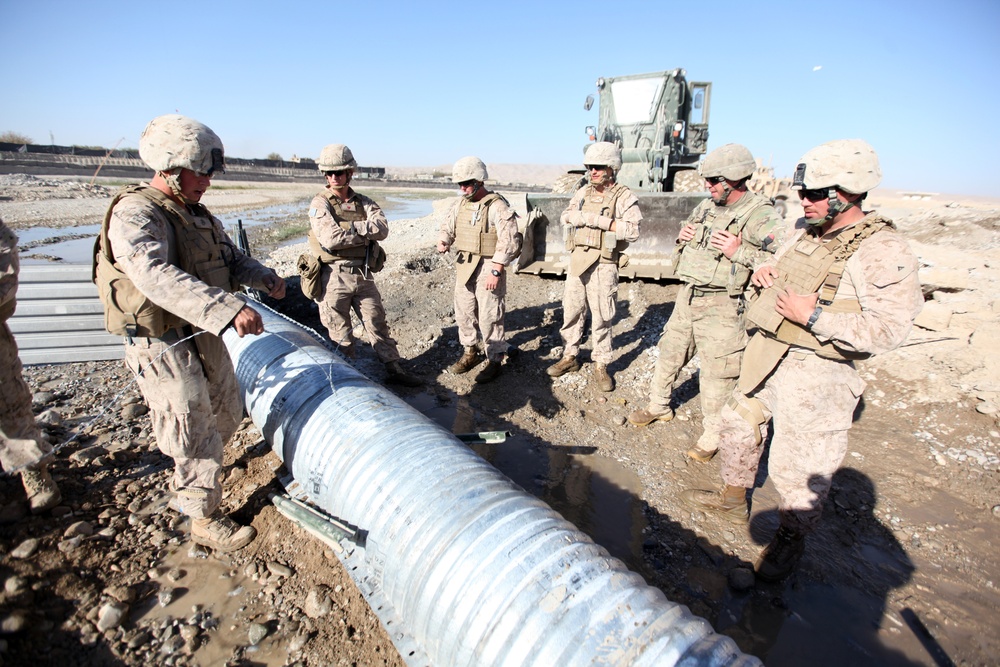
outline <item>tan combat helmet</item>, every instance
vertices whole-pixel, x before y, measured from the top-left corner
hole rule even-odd
[[[453,183],[462,183],[468,181],[476,181],[483,182],[487,180],[488,174],[485,163],[477,157],[473,156],[466,156],[456,161],[453,167],[452,180]]]
[[[318,162],[318,168],[321,172],[334,171],[339,171],[357,168],[357,163],[351,151],[346,145],[340,144],[331,144],[324,147],[320,155]]]
[[[756,162],[750,151],[743,145],[732,143],[722,146],[710,152],[703,160],[698,169],[700,175],[706,179],[722,177],[729,181],[740,181],[750,177],[756,169]]]
[[[169,114],[154,118],[145,128],[139,140],[139,154],[144,163],[156,172],[164,172],[179,168],[188,169],[200,175],[212,176],[217,172],[224,173],[224,149],[221,140],[210,128],[199,122],[178,114]]]
[[[610,167],[614,172],[618,172],[622,165],[622,159],[621,152],[616,144],[609,142],[597,142],[587,147],[584,158],[584,165],[588,167],[592,165]]]
[[[861,194],[869,192],[879,185],[882,175],[877,155],[871,145],[860,139],[844,139],[827,142],[810,150],[801,158],[794,173],[792,189],[799,190],[838,189],[849,194]]]

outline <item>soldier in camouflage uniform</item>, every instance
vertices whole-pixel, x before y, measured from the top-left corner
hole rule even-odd
[[[864,140],[836,140],[807,151],[796,168],[792,188],[797,189],[806,214],[772,258],[757,270],[750,281],[761,290],[748,309],[747,320],[755,330],[746,350],[737,389],[722,412],[721,473],[725,485],[722,492],[687,490],[681,496],[692,507],[715,513],[732,522],[747,522],[747,491],[753,487],[768,425],[773,424],[768,469],[779,495],[780,528],[755,565],[760,579],[777,581],[793,570],[803,552],[805,535],[819,523],[822,502],[829,490],[831,478],[845,457],[854,412],[865,386],[852,362],[894,349],[904,341],[923,303],[915,256],[890,220],[861,209],[866,194],[880,183],[881,172],[875,151]]]
[[[322,150],[318,164],[319,170],[325,174],[328,186],[312,200],[309,211],[310,227],[308,238],[311,252],[321,264],[320,291],[315,300],[319,303],[320,316],[332,340],[347,357],[354,358],[356,351],[351,321],[351,309],[357,313],[376,354],[385,367],[387,382],[413,387],[421,385],[421,381],[405,372],[401,365],[396,341],[391,337],[381,296],[372,274],[380,269],[385,256],[377,241],[387,238],[389,231],[387,218],[374,200],[353,190],[350,185],[357,163],[350,149],[342,144],[330,144]]]
[[[231,325],[239,336],[263,333],[262,317],[234,292],[242,284],[264,291],[274,298],[284,297],[285,280],[234,246],[219,221],[200,202],[214,175],[224,170],[223,142],[205,125],[175,113],[154,118],[146,127],[139,141],[140,158],[156,173],[150,182],[124,188],[111,202],[95,247],[95,281],[105,309],[106,329],[124,337],[126,366],[137,376],[138,385],[151,411],[153,430],[160,450],[174,459],[175,469],[170,485],[175,492],[174,505],[192,518],[191,533],[195,542],[223,551],[238,550],[253,540],[257,533],[252,526],[240,526],[221,512],[223,448],[242,420],[243,406],[232,362],[219,334]]]
[[[629,188],[615,182],[615,176],[622,164],[621,151],[614,143],[598,142],[586,148],[584,164],[589,173],[589,183],[574,194],[559,220],[568,228],[567,248],[570,252],[570,263],[563,300],[563,325],[560,331],[564,346],[562,358],[546,370],[553,377],[580,370],[578,358],[588,306],[591,317],[592,359],[595,363],[594,376],[600,391],[609,392],[614,389],[614,381],[607,368],[613,359],[612,344],[612,325],[616,311],[619,269],[627,265],[628,259],[624,252],[630,244],[638,239],[642,217],[636,197]]]
[[[709,461],[718,449],[720,411],[735,387],[747,338],[743,318],[743,293],[749,281],[752,269],[773,253],[783,222],[769,199],[748,191],[747,182],[757,167],[749,149],[737,144],[727,144],[707,154],[699,168],[712,197],[698,205],[680,231],[675,259],[675,275],[684,282],[675,301],[674,309],[658,343],[659,356],[656,363],[647,407],[629,414],[629,421],[638,426],[672,419],[671,392],[680,371],[697,352],[701,360],[699,387],[703,417],[703,434],[686,455],[698,461]]]
[[[443,253],[454,247],[457,253],[456,260],[455,314],[459,332],[459,340],[464,348],[463,356],[449,368],[450,373],[465,374],[484,360],[479,346],[485,346],[486,364],[474,378],[477,383],[488,383],[500,375],[503,360],[508,350],[504,329],[505,301],[508,267],[519,256],[522,239],[517,227],[517,215],[502,196],[485,188],[484,182],[488,177],[486,166],[478,157],[467,156],[454,163],[452,179],[461,188],[462,196],[446,216],[441,228],[437,251]]]
[[[38,514],[53,508],[61,501],[61,494],[48,469],[51,447],[43,437],[33,417],[31,392],[23,377],[17,346],[7,322],[15,311],[19,268],[17,237],[0,219],[0,388],[0,466],[5,472],[22,466],[20,474],[32,514]]]

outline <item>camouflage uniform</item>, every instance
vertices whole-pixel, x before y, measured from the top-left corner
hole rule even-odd
[[[577,243],[571,250],[570,269],[567,275],[563,300],[563,324],[560,333],[564,346],[563,358],[578,356],[588,307],[591,315],[592,361],[605,366],[613,361],[612,344],[612,324],[615,316],[619,274],[618,250],[613,254],[614,259],[603,257],[589,264],[575,260],[595,248],[585,248]],[[609,196],[614,189],[622,190],[615,200],[614,211],[608,211],[608,216],[582,212],[588,205],[588,199],[601,196],[592,185],[586,185],[575,193],[560,217],[561,224],[573,228],[573,234],[589,229],[607,231],[613,221],[616,225],[616,241],[619,248],[638,240],[642,217],[637,198],[626,186],[616,184],[605,187],[604,196]]]
[[[504,326],[507,271],[501,271],[495,289],[489,290],[484,287],[494,263],[509,266],[520,254],[521,236],[518,230],[516,213],[503,198],[488,192],[483,198],[476,202],[469,202],[460,196],[446,216],[440,230],[439,241],[449,248],[454,245],[457,252],[457,269],[454,304],[460,344],[467,349],[482,345],[488,359],[498,363],[508,351]],[[478,210],[487,199],[487,218],[483,233],[496,235],[495,251],[489,257],[460,249],[456,243],[458,233],[457,222],[464,207],[473,207],[471,224],[479,225]]]
[[[659,354],[650,387],[650,413],[669,413],[672,388],[681,370],[697,352],[701,358],[699,389],[703,418],[703,432],[696,447],[705,452],[715,451],[718,447],[720,411],[735,387],[747,338],[743,316],[743,294],[754,266],[763,262],[773,251],[783,223],[768,199],[746,191],[737,201],[725,206],[717,206],[712,200],[702,201],[684,224],[695,226],[695,238],[680,246],[675,273],[684,283],[678,293],[673,310],[658,343]],[[742,242],[731,259],[709,245],[709,238],[715,230],[725,230],[734,235],[742,235]]]
[[[150,409],[153,428],[160,450],[174,459],[175,468],[171,486],[177,493],[177,504],[183,512],[197,519],[211,516],[221,503],[223,448],[242,419],[243,406],[232,363],[219,335],[247,303],[225,288],[210,285],[180,267],[190,250],[177,240],[175,228],[164,207],[139,194],[126,194],[113,203],[103,227],[116,267],[151,304],[161,304],[169,316],[179,320],[179,325],[158,336],[125,336],[125,364],[137,376],[139,387]],[[224,260],[230,277],[243,284],[267,291],[276,274],[239,250],[227,237],[220,222],[202,205],[186,207],[193,221],[217,239],[211,254]],[[183,343],[176,342],[193,332],[189,324],[207,332]],[[97,263],[103,251],[103,237],[94,252]],[[103,285],[99,275],[99,289],[109,288]]]
[[[320,256],[322,261],[321,279],[322,291],[318,299],[321,320],[328,330],[331,340],[348,356],[354,356],[355,352],[351,313],[352,309],[357,313],[378,358],[383,364],[400,360],[396,341],[391,337],[381,296],[367,263],[366,253],[375,249],[371,242],[387,239],[389,229],[387,219],[377,202],[350,189],[347,201],[341,200],[329,186],[312,200],[309,211],[311,232],[310,244],[314,254]],[[351,248],[358,257],[341,256],[350,253]],[[335,207],[341,211],[339,220]]]
[[[19,266],[17,247],[17,237],[0,219],[0,388],[0,467],[8,471],[40,460],[51,451],[51,447],[43,438],[32,411],[32,394],[22,375],[22,365],[19,358],[17,346],[7,322],[15,311]]]
[[[822,501],[829,490],[831,477],[844,458],[853,415],[865,385],[849,359],[801,345],[773,346],[778,342],[758,331],[748,346],[743,372],[731,403],[723,408],[720,445],[721,473],[727,486],[753,488],[768,422],[773,422],[768,471],[780,495],[779,507],[782,523],[801,534],[819,522]],[[850,358],[861,358],[895,349],[904,341],[923,303],[915,257],[904,239],[890,226],[864,239],[846,262],[834,303],[853,303],[861,308],[824,310],[809,329],[817,341]],[[870,213],[862,222],[828,233],[818,240],[803,221],[768,264],[777,265],[783,256],[830,243],[858,225],[887,222]]]

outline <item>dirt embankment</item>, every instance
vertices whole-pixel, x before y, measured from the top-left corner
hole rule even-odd
[[[378,277],[394,335],[411,368],[429,381],[426,389],[401,392],[416,405],[433,404],[456,431],[511,430],[515,437],[503,446],[476,446],[476,451],[579,525],[673,600],[685,604],[768,664],[942,664],[942,654],[957,664],[990,665],[1000,651],[997,629],[1000,501],[997,343],[1000,284],[1000,203],[961,199],[910,200],[895,192],[876,192],[870,203],[897,221],[921,259],[928,307],[905,347],[861,365],[868,388],[819,531],[811,537],[800,569],[781,586],[754,582],[748,568],[775,527],[776,492],[762,473],[750,527],[735,527],[686,509],[678,500],[679,489],[718,485],[718,463],[693,464],[682,453],[701,431],[695,362],[675,392],[678,419],[638,430],[624,423],[629,411],[644,404],[660,332],[672,309],[676,284],[645,282],[622,283],[615,334],[617,389],[607,396],[595,389],[589,366],[553,381],[543,370],[559,356],[562,281],[523,275],[510,276],[507,330],[518,351],[496,382],[482,386],[443,370],[460,355],[452,308],[454,273],[449,257],[433,252],[438,217],[393,221],[388,266]],[[330,551],[279,515],[267,500],[281,465],[249,421],[227,449],[226,507],[261,531],[256,543],[228,558],[190,548],[184,520],[164,505],[170,462],[157,448],[144,406],[126,371],[115,362],[28,367],[40,420],[55,443],[83,429],[80,440],[60,451],[54,470],[66,500],[52,516],[27,517],[16,479],[0,478],[5,501],[1,531],[3,664],[200,664],[402,665],[391,642]],[[210,193],[209,207],[259,207],[309,196],[280,185]],[[284,308],[321,331],[314,306],[297,296],[294,278]],[[69,219],[57,199],[31,201],[41,220]],[[300,247],[275,250],[268,261],[289,277]],[[379,364],[367,346],[356,361],[360,370],[380,378]],[[19,186],[0,186],[0,215],[7,217]],[[84,430],[106,403],[109,411]]]

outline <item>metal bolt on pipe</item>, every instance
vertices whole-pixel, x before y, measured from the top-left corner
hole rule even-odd
[[[408,664],[528,667],[611,665],[760,666],[758,659],[741,653],[732,639],[714,633],[709,623],[667,598],[541,501],[525,492],[456,438],[328,350],[316,334],[255,303],[265,322],[265,334],[240,338],[230,329],[222,335],[233,359],[249,414],[312,504],[367,533],[363,549],[364,580],[405,624],[407,651],[395,623],[390,634]],[[408,650],[415,643],[422,651]]]

